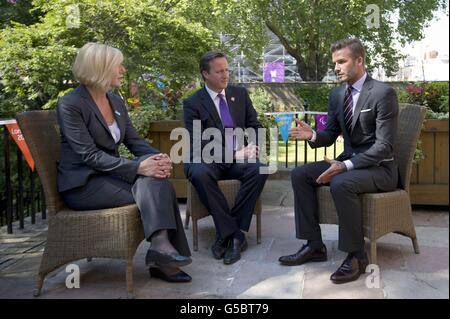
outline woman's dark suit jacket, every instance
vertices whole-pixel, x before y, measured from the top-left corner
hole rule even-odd
[[[80,85],[74,90],[59,99],[57,109],[57,113],[61,137],[61,152],[58,164],[58,174],[57,181],[58,191],[61,192],[85,185],[91,175],[104,174],[112,174],[119,177],[132,184],[137,176],[139,160],[130,160],[119,156],[118,146],[122,143],[137,157],[152,154],[160,153],[137,134],[130,121],[126,107],[120,97],[111,93],[106,93],[112,107],[113,114],[120,130],[120,140],[115,143],[107,124],[87,89],[84,85]]]

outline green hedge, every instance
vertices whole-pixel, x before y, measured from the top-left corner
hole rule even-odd
[[[295,89],[297,96],[302,100],[304,105],[307,104],[308,106],[308,111],[312,111],[327,112],[328,106],[328,101],[330,92],[338,85],[336,84],[329,84],[325,83],[323,84],[313,84],[315,85],[303,84]]]

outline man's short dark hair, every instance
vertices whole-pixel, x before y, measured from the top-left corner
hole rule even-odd
[[[365,62],[365,50],[363,45],[359,39],[357,38],[348,38],[346,39],[342,39],[337,41],[331,45],[331,52],[334,53],[334,52],[348,47],[350,50],[353,58],[355,59],[359,57],[363,57],[363,62]]]
[[[210,51],[203,54],[203,55],[200,59],[199,64],[200,72],[203,78],[203,76],[202,72],[204,71],[208,71],[209,73],[210,67],[209,62],[217,58],[226,58],[226,56],[224,53],[217,51]]]

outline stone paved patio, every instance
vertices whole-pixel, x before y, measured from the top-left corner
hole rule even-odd
[[[414,217],[421,253],[416,255],[408,238],[393,234],[388,235],[379,240],[378,253],[381,276],[379,288],[366,288],[366,275],[354,282],[343,285],[333,285],[328,277],[341,263],[345,254],[337,250],[337,225],[323,225],[322,229],[329,256],[328,262],[291,267],[282,266],[277,263],[278,256],[295,252],[303,242],[294,238],[294,216],[290,201],[283,198],[283,202],[289,206],[264,205],[262,220],[262,244],[256,245],[255,219],[248,235],[249,247],[238,263],[228,266],[212,258],[209,248],[215,236],[215,232],[211,217],[199,221],[199,252],[193,252],[193,264],[184,268],[194,279],[190,284],[170,284],[157,279],[150,279],[143,261],[149,243],[142,242],[135,256],[134,277],[136,298],[285,298],[290,299],[307,298],[449,298],[449,209],[415,208]],[[26,224],[25,231],[15,230],[13,235],[6,235],[6,228],[0,229],[0,298],[32,298],[35,279],[46,238],[46,221],[38,220],[36,225]],[[125,273],[125,262],[111,259],[93,259],[93,261],[80,260],[76,262],[81,272],[81,289],[68,289],[65,285],[66,273],[64,267],[48,275],[40,298],[126,298]],[[191,244],[192,237],[190,228],[186,233]],[[186,205],[181,204],[183,219]]]

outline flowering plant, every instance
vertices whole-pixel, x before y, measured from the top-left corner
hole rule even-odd
[[[427,118],[435,118],[436,114],[441,117],[446,114],[448,114],[448,101],[449,91],[448,82],[429,82],[425,83],[410,84],[403,90],[399,92],[399,98],[400,102],[422,105],[428,107]]]
[[[412,83],[407,85],[405,89],[399,92],[399,101],[403,103],[408,103],[421,105],[427,107],[426,119],[448,119],[448,101],[449,91],[448,82],[430,82],[428,83]],[[414,162],[416,163],[425,158],[422,146],[422,141],[418,139],[416,150],[414,156]]]

